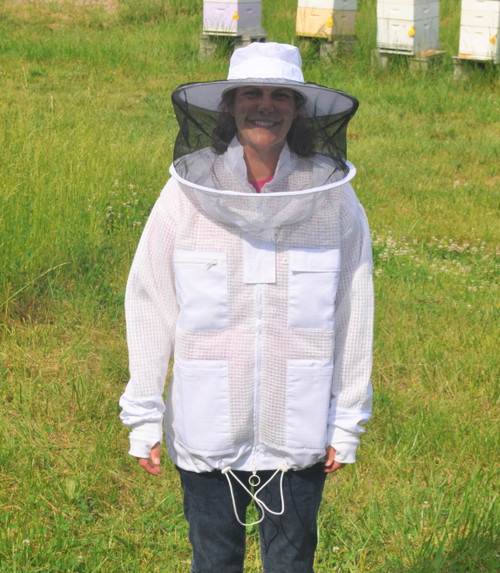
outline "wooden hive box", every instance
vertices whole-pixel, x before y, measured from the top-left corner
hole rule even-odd
[[[500,22],[500,0],[463,0],[461,10],[460,38],[459,43],[459,58],[484,61],[490,60],[497,64],[500,60],[499,42]]]
[[[203,34],[214,34],[236,36],[262,33],[262,2],[253,0],[234,0],[230,2],[219,0],[212,0],[203,2]]]
[[[355,28],[355,19],[357,4],[356,0],[298,0],[297,16],[296,23],[296,35],[305,37],[332,38],[343,36],[353,36]]]
[[[439,0],[377,0],[377,45],[378,49],[394,51],[398,53],[417,54],[439,49]]]

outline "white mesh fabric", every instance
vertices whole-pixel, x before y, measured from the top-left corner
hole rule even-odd
[[[249,293],[251,287],[243,284],[242,268],[239,262],[241,255],[241,241],[239,231],[234,228],[228,229],[194,209],[190,209],[190,216],[183,221],[184,233],[178,233],[175,247],[200,252],[205,251],[210,244],[210,250],[227,252],[229,272],[227,277],[228,295],[231,305],[229,329],[224,331],[190,332],[177,328],[176,337],[176,355],[188,361],[199,360],[229,360],[231,424],[233,443],[243,442],[252,439],[253,366],[254,358],[253,330],[251,324],[254,313],[253,297]]]

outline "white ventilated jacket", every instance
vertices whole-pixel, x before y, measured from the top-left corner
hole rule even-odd
[[[120,401],[122,422],[130,428],[130,455],[148,458],[152,446],[162,439],[162,420],[170,458],[182,469],[198,472],[229,468],[252,471],[283,467],[302,469],[324,459],[327,445],[334,446],[338,462],[353,463],[361,431],[371,412],[371,385],[373,302],[371,244],[366,216],[348,180],[354,175],[354,167],[342,181],[325,157],[298,158],[285,145],[273,180],[258,195],[248,183],[241,147],[235,139],[222,157],[206,149],[186,157],[170,169],[172,176],[163,190],[147,222],[132,265],[126,291],[127,340],[129,349],[130,380]],[[174,367],[165,403],[162,397],[171,357]]]

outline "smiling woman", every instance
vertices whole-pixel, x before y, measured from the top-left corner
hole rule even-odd
[[[279,92],[284,90],[291,92],[294,99],[294,104],[296,113],[286,136],[287,143],[292,151],[299,156],[304,157],[311,156],[315,150],[316,131],[310,124],[303,120],[302,112],[306,101],[303,95],[295,90],[283,88],[277,88],[279,97]],[[228,144],[238,132],[238,128],[235,121],[234,113],[229,113],[230,108],[234,110],[236,94],[239,88],[235,88],[229,90],[224,93],[219,107],[222,112],[214,129],[213,128],[211,147],[218,154],[222,154],[227,150]],[[257,89],[261,92],[266,87],[248,86],[248,89]]]
[[[298,48],[284,44],[254,43],[233,53],[227,81],[181,85],[172,96],[180,126],[171,176],[148,221],[131,269],[125,298],[131,377],[121,401],[123,422],[131,428],[130,452],[146,472],[159,476],[163,418],[169,454],[180,474],[193,553],[192,572],[243,572],[247,508],[253,500],[257,510],[265,572],[312,573],[317,539],[317,517],[326,475],[354,462],[360,433],[371,412],[371,366],[373,303],[371,246],[365,213],[349,183],[356,171],[338,151],[345,147],[345,129],[357,106],[355,98],[329,88],[304,83]],[[175,361],[166,405],[162,397],[170,357]]]
[[[273,176],[278,162],[279,156],[285,144],[293,121],[297,116],[298,112],[292,90],[285,88],[248,86],[236,89],[234,103],[229,108],[229,112],[235,119],[237,130],[237,137],[244,150],[244,158],[247,168],[249,181],[257,181],[269,178]]]

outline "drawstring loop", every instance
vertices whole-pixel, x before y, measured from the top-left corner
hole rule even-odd
[[[266,482],[253,493],[238,477],[232,470],[230,466],[225,468],[221,471],[226,478],[230,489],[234,513],[237,520],[242,526],[249,527],[261,523],[265,517],[266,510],[270,514],[277,516],[283,515],[285,508],[283,485],[284,475],[288,469],[287,465],[283,465],[278,468]],[[233,489],[233,485],[229,476],[232,476],[250,496],[259,510],[260,516],[258,520],[250,523],[246,523],[240,520],[238,513]],[[280,471],[281,472],[280,481],[280,487],[281,509],[277,512],[270,509],[258,496]],[[258,487],[261,482],[261,478],[255,472],[249,477],[248,482],[251,487]]]

